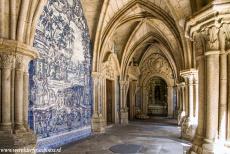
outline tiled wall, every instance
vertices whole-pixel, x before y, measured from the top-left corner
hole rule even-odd
[[[30,65],[30,101],[29,120],[31,128],[34,130],[38,137],[40,146],[45,144],[41,142],[46,140],[46,144],[57,145],[54,139],[56,135],[59,140],[63,140],[63,142],[58,144],[67,143],[70,139],[67,134],[72,134],[72,142],[75,135],[77,140],[82,132],[80,130],[84,131],[84,136],[87,136],[86,129],[89,135],[91,133],[90,124],[92,108],[91,75],[91,58],[90,42],[87,24],[83,14],[82,8],[79,0],[49,0],[47,5],[44,9],[37,26],[34,44],[34,47],[38,50],[40,55],[39,59],[32,61]]]

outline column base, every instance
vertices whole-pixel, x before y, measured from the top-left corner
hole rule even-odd
[[[182,123],[181,128],[181,136],[182,138],[187,140],[192,141],[195,135],[196,130],[197,126],[197,124],[194,119],[187,117],[185,117]]]
[[[37,152],[34,150],[36,147],[36,142],[37,138],[35,134],[30,130],[31,131],[24,131],[20,130],[22,131],[14,131],[14,133],[10,133],[9,131],[0,131],[0,137],[1,135],[0,142],[0,149],[8,149],[13,151],[9,151],[6,153],[13,154],[34,154]],[[16,149],[15,150],[15,151],[12,150]]]
[[[203,141],[203,137],[200,136],[196,134],[193,141],[193,144],[190,150],[189,149],[190,153],[195,154],[202,154],[202,147]]]
[[[94,115],[92,121],[92,129],[93,133],[97,134],[98,133],[104,133],[105,131],[105,122],[102,116],[103,115]]]
[[[127,125],[128,123],[128,111],[126,110],[121,110],[120,113],[120,124],[123,125]]]
[[[185,111],[179,111],[177,121],[178,121],[178,125],[182,125],[183,120],[184,122],[185,115]]]

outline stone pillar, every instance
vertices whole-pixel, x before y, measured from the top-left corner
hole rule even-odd
[[[100,103],[101,113],[98,114],[101,115],[103,118],[103,127],[106,127],[107,125],[107,90],[106,79],[102,74],[100,78],[100,83],[101,93],[100,95],[101,99]],[[113,107],[113,103],[112,101],[112,105]],[[113,112],[113,109],[112,110]],[[113,116],[113,113],[112,114]],[[113,117],[112,118],[113,120]]]
[[[174,109],[173,100],[173,87],[172,86],[168,86],[167,89],[168,93],[167,91],[167,95],[168,109],[168,117],[171,118],[173,117],[173,110],[174,112],[173,107]]]
[[[184,94],[184,89],[185,83],[183,82],[177,85],[178,91],[178,99],[179,103],[178,116],[178,125],[182,125],[181,124],[184,118],[185,114],[185,107],[184,96],[183,92]]]
[[[35,148],[36,142],[36,135],[29,129],[28,124],[28,82],[28,78],[24,77],[24,73],[28,71],[28,67],[29,61],[37,57],[37,53],[34,48],[31,47],[19,42],[10,40],[3,40],[0,45],[0,55],[1,89],[1,95],[0,100],[1,98],[0,104],[1,108],[0,135],[0,148],[9,148],[13,149],[22,148]]]
[[[205,101],[205,65],[204,56],[201,56],[196,58],[197,62],[198,74],[198,84],[199,82],[198,91],[199,91],[198,96],[198,124],[197,129],[194,140],[193,141],[193,145],[191,151],[196,152],[196,151],[200,152],[202,151],[201,147],[203,142],[205,125],[204,126],[205,118],[205,114],[204,116],[205,110],[205,106],[206,108]]]
[[[28,66],[29,61],[25,62],[27,63],[25,65],[23,61],[24,60],[22,56],[20,55],[16,55],[15,66],[15,99],[15,128],[18,129],[25,129],[23,123],[23,105],[23,90],[24,86],[23,85],[24,69],[23,67],[27,64]],[[26,67],[27,69],[29,68],[27,67]],[[28,88],[29,87],[25,88],[28,89]],[[24,104],[27,105],[29,104]]]
[[[230,49],[228,52],[227,58],[228,64],[227,69],[228,67],[228,71],[227,74],[228,72],[227,78],[228,78],[227,82],[228,88],[228,97],[227,95],[228,105],[227,103],[228,106],[228,110],[227,108],[228,113],[228,117],[227,115],[228,121],[227,120],[228,124],[227,129],[228,127],[227,132],[227,141],[230,141]]]
[[[120,96],[121,102],[120,100],[121,105],[120,114],[120,122],[123,126],[124,125],[128,124],[128,111],[126,99],[127,99],[127,94],[129,86],[129,82],[127,81],[120,81]]]
[[[178,119],[181,109],[181,103],[180,98],[181,100],[180,95],[181,92],[179,91],[181,90],[179,86],[180,85],[176,85],[175,90],[176,88],[176,112],[175,117],[177,117]]]
[[[136,95],[137,81],[131,81],[130,84],[130,97],[129,95],[130,99],[130,110],[129,108],[130,114],[130,120],[133,120],[135,116],[135,104],[136,100],[134,99],[136,99],[135,95],[136,97],[135,93]]]
[[[119,124],[119,109],[118,111],[120,102],[119,89],[119,83],[118,78],[117,76],[114,82],[115,88],[115,124]]]
[[[23,114],[24,127],[29,131],[30,131],[28,123],[28,112],[25,112],[29,110],[28,108],[29,106],[29,100],[26,98],[29,98],[29,88],[28,90],[29,84],[29,75],[28,68],[28,64],[25,64],[23,76],[23,92],[24,90],[23,97],[23,107],[24,113],[23,111],[24,115]]]
[[[206,110],[206,124],[205,122],[206,127],[206,131],[205,140],[204,138],[205,143],[203,146],[204,150],[208,152],[213,151],[213,145],[217,136],[216,137],[218,130],[218,113],[219,93],[219,53],[214,53],[206,56],[206,102],[207,107]]]
[[[193,140],[195,133],[197,125],[197,118],[194,118],[197,116],[194,116],[194,106],[195,106],[199,105],[195,103],[199,103],[195,101],[198,96],[195,95],[198,93],[194,93],[195,89],[196,89],[195,82],[197,78],[198,72],[198,71],[194,69],[191,69],[187,70],[181,71],[180,75],[185,79],[186,85],[188,88],[188,103],[187,101],[188,107],[188,114],[185,118],[185,119],[182,124],[182,138],[188,139],[189,140]]]
[[[101,81],[101,73],[97,72],[92,72],[93,84],[93,108],[92,125],[92,129],[94,133],[103,133],[105,130],[104,126],[104,122],[103,117],[101,111],[101,105],[100,105],[102,100]]]
[[[226,136],[227,120],[227,55],[224,50],[220,55],[220,88],[219,105],[219,121],[218,119],[219,125],[219,129],[218,127],[219,135],[219,140],[225,141],[226,140]]]

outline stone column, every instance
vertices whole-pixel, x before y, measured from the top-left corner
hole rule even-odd
[[[184,94],[184,82],[181,83],[177,85],[178,91],[178,99],[179,103],[178,116],[178,125],[182,125],[181,124],[184,118],[185,114],[185,107],[184,96],[183,92]]]
[[[186,84],[188,88],[188,103],[187,101],[188,107],[188,114],[184,121],[183,120],[182,127],[182,137],[189,140],[193,140],[195,133],[197,125],[197,121],[194,115],[194,108],[196,101],[194,101],[198,96],[195,95],[198,93],[194,93],[195,90],[193,89],[197,89],[195,87],[194,81],[197,81],[194,79],[197,79],[197,75],[198,71],[194,69],[191,69],[187,70],[181,71],[180,75],[185,79]],[[198,105],[197,103],[196,105]]]
[[[121,105],[120,114],[120,122],[123,126],[124,125],[128,124],[128,111],[126,99],[127,99],[127,93],[129,84],[128,81],[120,81],[120,98],[121,102],[120,100]]]
[[[14,56],[10,54],[2,53],[0,53],[1,71],[1,95],[1,108],[2,108],[0,130],[12,130],[11,107],[11,71],[13,66],[14,60]]]
[[[97,72],[92,72],[93,82],[93,110],[92,125],[92,129],[94,133],[103,133],[105,130],[103,122],[104,122],[103,117],[101,111],[101,105],[100,105],[102,100],[101,95],[102,95],[101,88],[101,73]]]
[[[98,83],[99,79],[99,74],[98,72],[94,72],[92,73],[93,85],[93,117],[98,117],[99,113],[98,115],[98,99],[99,101],[98,96],[99,98],[98,94],[99,90],[98,92],[99,88],[98,90],[99,86],[99,81]]]
[[[117,76],[114,82],[116,83],[114,83],[115,87],[115,124],[119,124],[119,106],[120,102],[119,89],[119,85],[118,78]]]
[[[19,130],[21,129],[25,129],[24,125],[23,124],[24,119],[23,118],[23,91],[24,85],[23,87],[24,65],[25,65],[23,61],[23,56],[19,55],[16,55],[15,66],[15,98],[14,102],[15,100],[15,129]],[[28,66],[28,64],[30,62],[26,62]],[[29,87],[25,88],[28,89],[28,88]],[[26,68],[28,68],[27,66]],[[26,103],[25,105],[27,105]]]
[[[29,70],[28,66],[29,66],[27,62],[30,59],[25,59],[25,63],[26,63],[24,66],[23,75],[23,92],[24,90],[23,97],[23,110],[24,116],[23,114],[24,127],[29,131],[30,131],[28,123],[28,119],[29,115],[28,117],[29,99],[28,101],[29,95],[29,88],[28,90],[29,84],[29,77],[28,68]]]
[[[227,55],[224,53],[223,52],[220,56],[220,89],[219,106],[219,139],[225,141],[226,139],[226,134],[227,118],[226,120],[227,114]]]
[[[180,98],[181,100],[180,95],[181,92],[179,91],[181,90],[178,84],[176,87],[176,117],[178,118],[181,111],[181,103]]]
[[[101,91],[100,89],[101,93],[100,95],[101,99],[100,103],[101,113],[98,114],[101,115],[103,118],[103,127],[106,127],[107,125],[107,91],[106,78],[103,76],[101,76],[100,79],[101,87],[100,85]]]
[[[186,102],[185,95],[186,97],[185,90],[185,82],[180,83],[182,84],[181,86],[181,90],[182,92],[181,93],[182,97],[181,95],[182,99],[182,111],[183,115],[182,113],[184,119],[184,117],[185,117],[187,113],[186,112]],[[182,121],[183,121],[183,120],[182,119]]]
[[[207,105],[206,114],[206,131],[205,140],[203,140],[207,143],[203,145],[203,148],[208,151],[213,151],[213,143],[214,143],[217,136],[218,124],[218,113],[219,93],[219,53],[215,53],[211,54],[212,51],[209,52],[205,52],[207,53],[211,53],[206,56],[206,101]]]
[[[228,72],[226,73],[228,73],[227,77],[228,79],[227,83],[228,87],[228,97],[227,95],[228,105],[227,103],[228,107],[228,118],[227,116],[228,120],[228,124],[227,129],[228,127],[227,132],[227,140],[230,141],[230,50],[228,50],[228,53],[227,58],[228,64],[227,69],[228,67]]]
[[[1,99],[0,103],[1,109],[0,134],[0,148],[15,148],[13,149],[21,148],[34,148],[36,143],[36,137],[34,133],[29,129],[28,124],[28,116],[28,103],[23,103],[28,101],[28,86],[23,86],[28,82],[28,78],[24,78],[24,72],[28,70],[28,65],[30,60],[37,57],[37,53],[34,48],[31,47],[19,42],[10,40],[4,40],[0,45],[0,61],[1,83]]]
[[[198,124],[197,129],[194,140],[193,141],[193,145],[191,151],[196,152],[196,151],[201,152],[202,150],[200,147],[202,146],[203,140],[205,134],[204,133],[205,125],[204,127],[205,118],[205,114],[204,116],[206,106],[205,103],[205,65],[204,56],[200,56],[196,58],[198,70],[198,84],[199,82],[198,91],[199,91],[198,96]]]
[[[173,117],[173,110],[174,112],[173,107],[174,109],[173,100],[173,87],[172,86],[168,86],[167,89],[168,92],[167,93],[168,96],[167,97],[168,101],[167,99],[168,105],[168,117],[171,118]]]

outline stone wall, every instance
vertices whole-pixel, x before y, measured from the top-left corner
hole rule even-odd
[[[49,0],[47,5],[45,6],[36,29],[36,33],[35,37],[34,46],[39,51],[40,57],[30,63],[30,97],[29,122],[31,127],[38,136],[38,147],[49,147],[61,145],[88,135],[91,133],[91,120],[92,104],[91,79],[90,75],[91,69],[91,62],[90,43],[87,24],[82,11],[80,0]],[[69,136],[71,133],[71,139]]]

